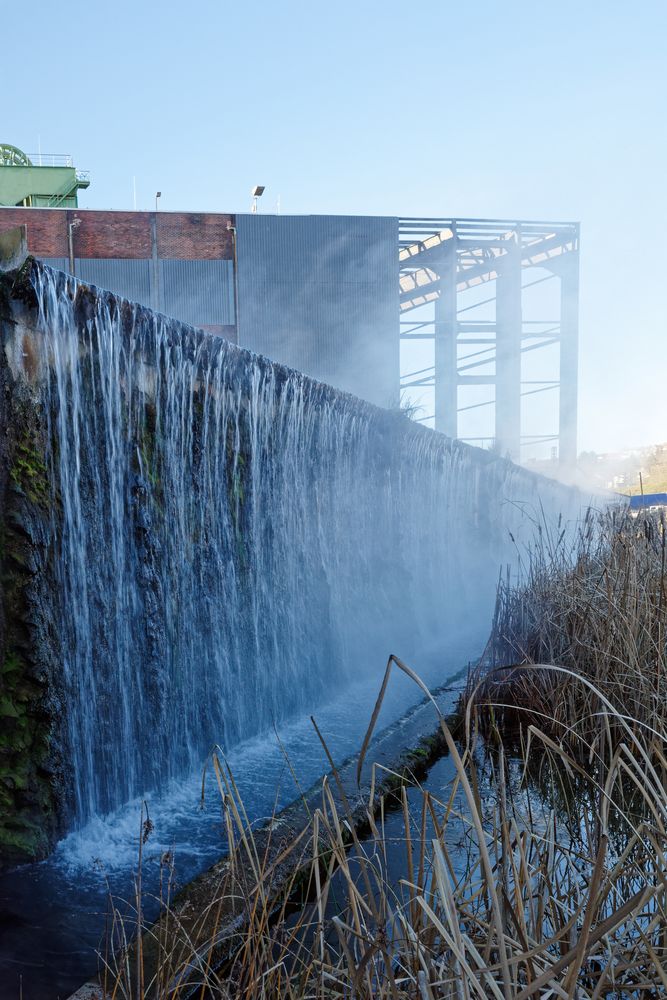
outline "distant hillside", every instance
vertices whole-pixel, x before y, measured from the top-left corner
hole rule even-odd
[[[647,457],[641,471],[641,480],[637,475],[637,481],[628,486],[626,492],[630,495],[635,495],[641,493],[654,493],[667,492],[667,444],[662,444],[657,446]]]

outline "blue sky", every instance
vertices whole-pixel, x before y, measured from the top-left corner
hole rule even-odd
[[[82,199],[83,207],[132,208],[134,176],[140,209],[153,207],[155,190],[162,190],[162,209],[249,210],[251,184],[266,183],[263,210],[293,213],[486,216],[580,220],[582,225],[580,448],[604,450],[667,440],[667,332],[663,244],[667,243],[666,176],[666,85],[667,2],[565,1],[551,3],[481,0],[475,3],[342,1],[336,3],[140,2],[90,3],[64,10],[39,0],[29,6],[3,5],[3,81],[13,81],[11,100],[3,99],[1,138],[29,151],[72,152],[79,167],[92,170],[92,186]]]

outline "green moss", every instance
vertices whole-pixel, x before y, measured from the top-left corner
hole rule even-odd
[[[19,718],[19,712],[16,707],[9,698],[5,696],[6,697],[0,697],[0,716],[7,718]]]
[[[52,502],[58,498],[52,494],[47,454],[58,455],[46,436],[43,406],[23,380],[14,378],[0,350],[0,410],[4,432],[0,450],[1,473],[0,480],[0,597],[4,627],[0,639],[0,864],[23,862],[44,856],[59,829],[61,787],[58,783],[59,748],[54,739],[58,726],[49,697],[44,663],[39,657],[39,626],[34,615],[34,601],[44,585],[47,554],[44,546]],[[12,276],[10,285],[0,277],[0,315],[10,319],[17,299],[24,299],[31,308],[30,261],[18,276]],[[0,336],[5,330],[0,319]]]
[[[27,433],[17,444],[10,470],[10,476],[15,485],[21,489],[32,503],[43,507],[48,505],[51,496],[47,468],[40,454]]]
[[[164,502],[163,481],[160,473],[161,457],[156,436],[155,411],[153,404],[146,403],[134,434],[136,445],[137,459],[134,466],[137,472],[141,474],[150,486],[151,502],[152,509],[158,520],[164,517]]]
[[[15,652],[9,652],[6,656],[1,668],[0,671],[3,677],[7,677],[20,673],[21,669],[21,662],[18,656]]]
[[[18,820],[0,825],[0,854],[11,860],[24,861],[28,859],[37,859],[43,857],[48,846],[44,832],[38,825],[27,820]]]
[[[235,517],[238,508],[243,506],[245,499],[244,479],[246,462],[243,455],[239,454],[236,458],[235,468],[233,466],[231,495],[232,503],[232,508]]]
[[[246,515],[248,464],[245,454],[241,450],[236,451],[234,438],[232,433],[228,433],[226,452],[228,503],[234,531],[237,563],[241,570],[246,571],[249,563],[244,528],[244,522]]]
[[[155,492],[158,485],[157,463],[156,459],[157,453],[155,434],[146,420],[143,425],[139,430],[138,439],[138,446],[141,458],[142,468]]]
[[[6,787],[4,788],[24,790],[28,788],[29,782],[29,776],[27,767],[17,768],[6,766],[0,767],[0,784]]]

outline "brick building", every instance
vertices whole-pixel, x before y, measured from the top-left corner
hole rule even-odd
[[[359,217],[236,215],[212,213],[137,212],[0,207],[0,230],[26,224],[30,252],[55,267],[187,323],[201,327],[383,406],[395,404],[399,381],[399,322],[397,272],[398,219]]]

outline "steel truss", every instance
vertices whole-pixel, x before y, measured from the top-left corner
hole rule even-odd
[[[401,218],[399,247],[401,340],[427,339],[434,342],[434,366],[402,375],[401,387],[433,386],[435,428],[451,436],[458,437],[458,413],[481,406],[495,406],[495,447],[516,460],[520,459],[522,443],[557,442],[559,460],[565,465],[576,461],[579,250],[579,224],[465,219]],[[558,433],[521,434],[521,397],[550,391],[558,392]],[[524,320],[522,301],[524,289],[548,280],[560,280],[560,316],[547,320]],[[559,344],[558,379],[528,382],[522,380],[522,354]],[[458,386],[487,385],[495,387],[495,400],[459,407]],[[464,293],[488,283],[490,295],[465,306]],[[489,303],[495,303],[495,320],[475,318]],[[548,272],[545,276],[528,276],[526,272],[539,268]],[[475,374],[475,369],[493,367],[493,374]]]

